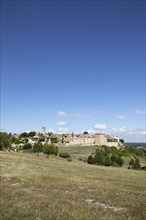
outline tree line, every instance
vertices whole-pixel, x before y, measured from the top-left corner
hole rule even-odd
[[[98,146],[94,154],[88,156],[87,161],[90,164],[108,166],[118,166],[120,167],[124,165],[124,162],[123,157],[128,157],[132,159],[129,162],[128,170],[129,169],[141,169],[139,157],[144,157],[145,155],[145,154],[144,150],[140,149],[138,149],[127,146],[122,150],[119,150],[115,147],[108,147],[104,145],[100,146]],[[143,169],[146,169],[146,166],[144,166]]]

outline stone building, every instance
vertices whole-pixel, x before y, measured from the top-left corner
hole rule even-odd
[[[85,134],[81,134],[75,135],[67,134],[63,136],[63,141],[62,143],[66,146],[71,146],[78,145],[85,146],[100,145],[105,145],[111,147],[113,146],[119,149],[124,145],[120,142],[120,141],[118,137],[111,135],[100,133],[93,135]]]

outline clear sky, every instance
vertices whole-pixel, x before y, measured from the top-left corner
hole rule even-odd
[[[51,1],[43,0],[39,1],[35,0],[15,1],[2,0],[1,3],[1,130],[6,132],[41,131],[42,126],[46,127],[47,131],[52,131],[56,133],[80,132],[87,131],[91,133],[96,133],[101,132],[116,135],[122,138],[126,141],[137,141],[144,142],[146,133],[145,126],[145,118],[146,114],[145,103],[145,0],[141,0],[85,1],[69,0]]]

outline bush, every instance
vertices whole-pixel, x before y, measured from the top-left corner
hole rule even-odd
[[[112,164],[111,161],[110,157],[108,156],[105,157],[104,165],[106,166],[110,166]]]
[[[113,166],[119,165],[117,166],[122,166],[124,162],[122,158],[121,157],[116,155],[112,155],[111,158],[111,162]]]
[[[56,146],[54,146],[54,155],[57,156],[58,154],[58,147]]]
[[[134,159],[132,158],[129,163],[129,165],[134,165]]]
[[[124,156],[124,152],[120,150],[113,146],[114,147],[108,147],[109,149],[109,153],[111,153],[113,155],[120,156]]]
[[[140,165],[139,160],[140,159],[136,158],[133,166],[133,169],[140,169]]]
[[[67,161],[72,162],[72,158],[70,156],[69,158],[68,156]]]
[[[141,167],[140,168],[140,163],[138,158],[135,158],[135,160],[133,159],[131,159],[129,163],[130,167],[130,168],[135,169],[140,169]]]
[[[122,166],[124,162],[122,158],[118,156],[119,157],[117,157],[115,162],[120,166]]]
[[[94,164],[95,162],[94,157],[93,159],[92,155],[90,155],[87,160],[88,163],[90,164]]]
[[[30,143],[26,143],[28,144],[25,144],[22,146],[22,150],[32,149],[32,145]]]
[[[79,161],[83,161],[83,158],[79,157],[81,158],[78,158]]]
[[[111,159],[112,164],[116,161],[116,157],[117,156],[113,155],[112,154]]]
[[[65,152],[61,152],[60,154],[59,152],[59,156],[63,158],[67,158],[71,157],[69,153]]]
[[[143,167],[141,168],[146,171],[146,166],[145,166]]]

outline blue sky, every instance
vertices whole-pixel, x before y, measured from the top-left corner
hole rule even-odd
[[[1,130],[9,132],[20,132],[34,130],[41,131],[42,126],[55,133],[70,132],[79,132],[88,131],[92,133],[100,132],[113,134],[118,136],[126,141],[145,141],[145,117],[146,113],[145,104],[145,0],[129,1],[103,1],[34,1],[10,1],[6,0],[1,2]]]

